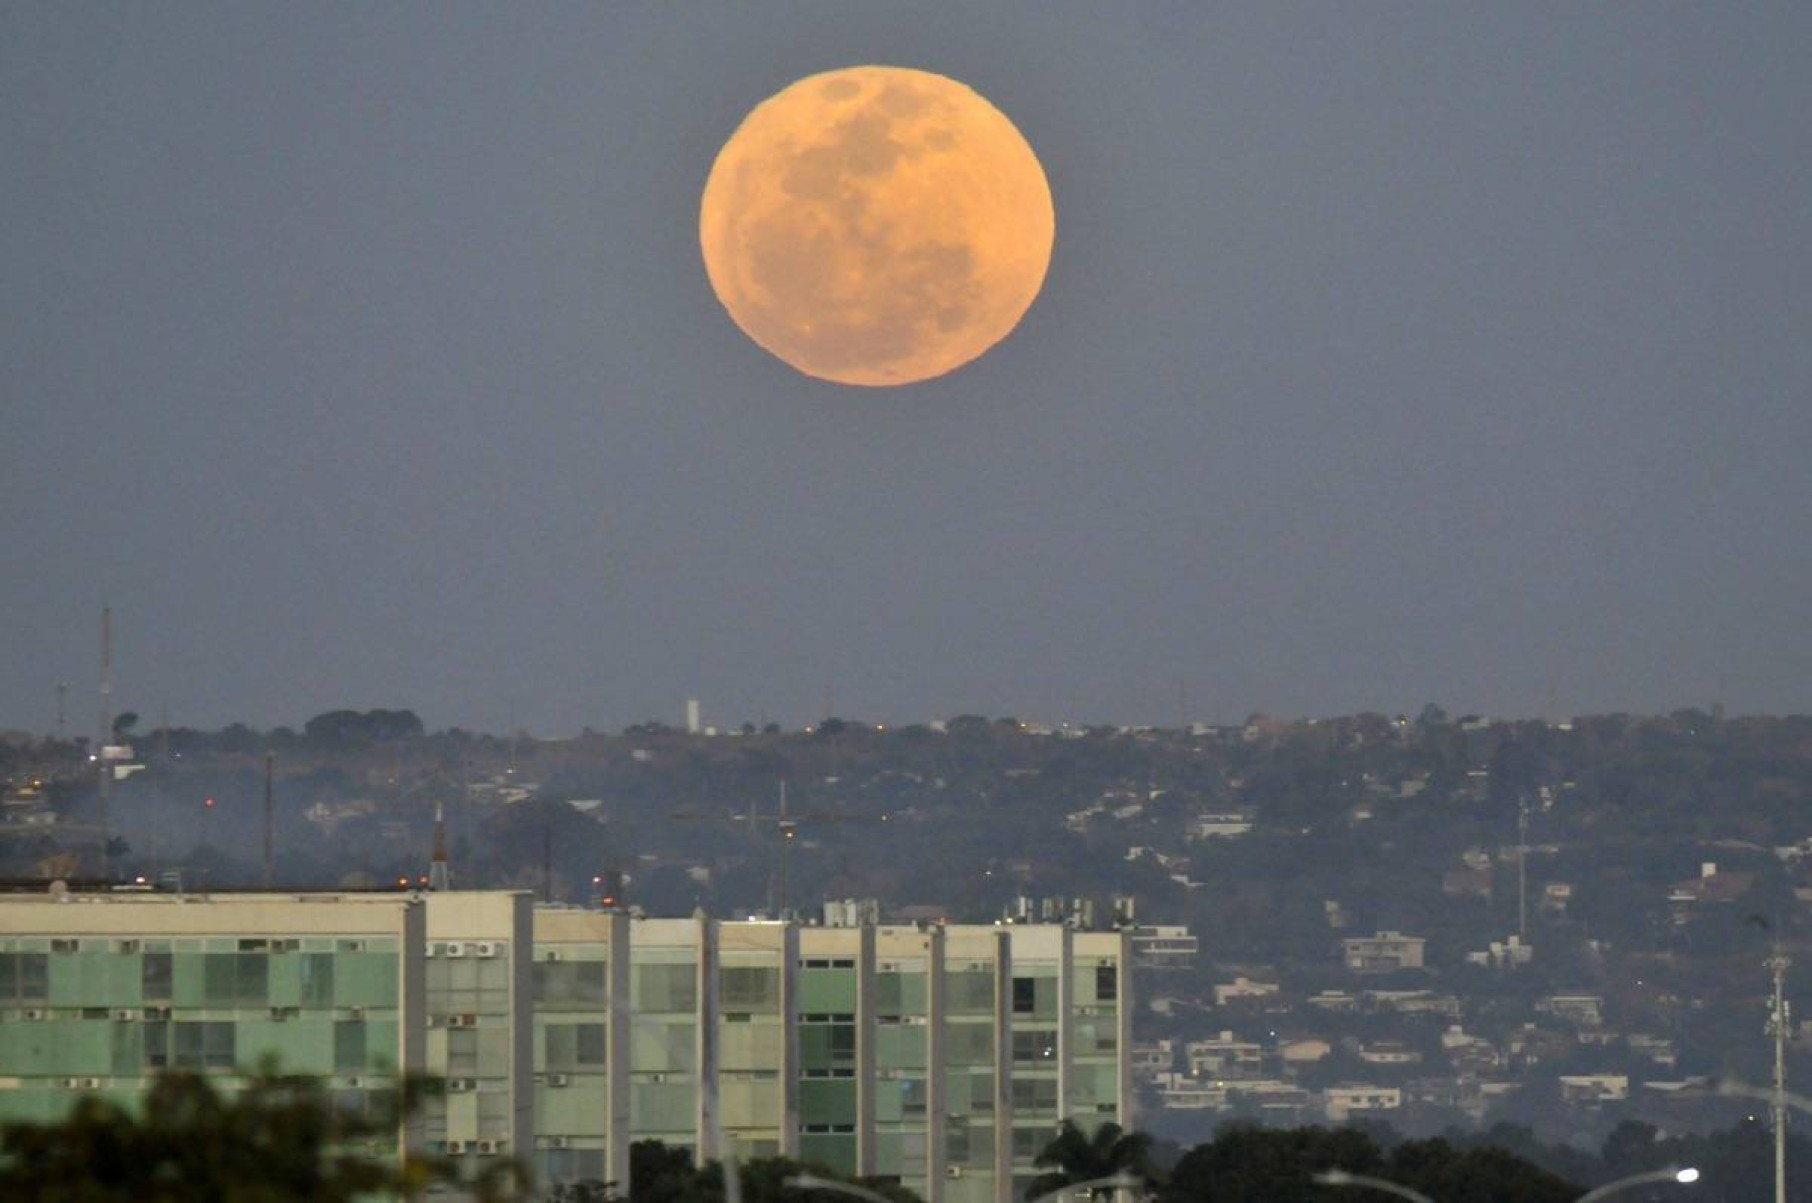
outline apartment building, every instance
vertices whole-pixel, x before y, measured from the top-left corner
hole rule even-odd
[[[285,1070],[326,1075],[337,1092],[383,1089],[399,1070],[443,1077],[448,1089],[398,1140],[482,1166],[487,1158],[521,1157],[544,1183],[627,1180],[630,1143],[654,1138],[707,1157],[787,1154],[902,1183],[934,1203],[1009,1203],[1037,1175],[1031,1164],[1061,1120],[1131,1125],[1129,945],[1124,932],[1082,932],[1063,925],[914,925],[802,926],[795,923],[634,917],[619,911],[538,907],[520,891],[186,895],[143,893],[0,896],[0,1117],[55,1118],[86,1090],[132,1100],[160,1068],[192,1068],[224,1076],[273,1056]]]

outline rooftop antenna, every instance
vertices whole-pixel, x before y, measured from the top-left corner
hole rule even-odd
[[[112,847],[111,843],[110,800],[112,768],[108,758],[108,750],[112,743],[113,709],[112,614],[110,606],[104,606],[101,618],[101,643],[102,665],[100,725],[97,747],[98,787],[103,862],[107,876],[111,877]]]
[[[272,888],[274,881],[274,838],[273,801],[274,751],[267,751],[265,757],[264,799],[263,864],[263,884],[266,889]]]
[[[66,682],[59,682],[56,688],[55,731],[56,738],[59,743],[65,741],[66,727],[66,695],[68,687]]]
[[[429,880],[429,890],[438,892],[450,889],[450,878],[445,835],[444,811],[442,802],[436,800],[434,844]]]

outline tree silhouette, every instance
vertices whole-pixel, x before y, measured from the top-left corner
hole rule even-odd
[[[42,1122],[18,1121],[0,1126],[0,1198],[58,1200],[68,1203],[189,1203],[193,1200],[252,1201],[259,1203],[350,1203],[354,1200],[411,1197],[431,1183],[457,1181],[455,1165],[447,1159],[398,1154],[402,1123],[436,1087],[424,1079],[404,1079],[393,1090],[374,1092],[365,1111],[337,1106],[321,1078],[281,1074],[269,1062],[225,1093],[208,1077],[176,1071],[158,1076],[132,1111],[95,1093],[82,1097],[63,1120]],[[528,1185],[525,1172],[515,1162],[499,1162],[469,1186],[480,1200],[519,1198]]]
[[[1154,1172],[1150,1157],[1151,1138],[1146,1134],[1126,1131],[1114,1123],[1103,1123],[1090,1137],[1073,1120],[1065,1119],[1060,1124],[1057,1134],[1034,1160],[1034,1167],[1050,1171],[1033,1179],[1026,1191],[1027,1199],[1035,1199],[1060,1190],[1068,1185],[1090,1182],[1125,1174],[1150,1178]],[[1091,1198],[1112,1194],[1112,1187],[1092,1187]]]

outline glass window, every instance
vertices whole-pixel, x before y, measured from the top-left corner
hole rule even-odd
[[[576,1068],[577,1049],[576,1024],[550,1024],[544,1030],[544,1066],[547,1071],[567,1071]]]
[[[1012,1009],[1015,1014],[1031,1014],[1035,1011],[1036,994],[1036,982],[1031,977],[1014,977],[1012,981],[1013,995]]]
[[[203,956],[204,1005],[213,1008],[226,1008],[235,1005],[237,994],[237,954],[225,953],[210,953]]]
[[[144,1050],[142,1025],[132,1022],[118,1022],[111,1025],[110,1074],[115,1077],[138,1077],[142,1075],[144,1063]]]
[[[49,999],[49,958],[47,954],[37,953],[21,953],[19,957],[19,974],[18,997],[20,1002],[43,1002]]]
[[[1116,1001],[1118,976],[1115,964],[1105,963],[1095,967],[1095,990],[1096,1000],[1102,1002]]]
[[[602,1067],[606,1061],[606,1051],[605,1028],[604,1024],[576,1024],[576,1047],[578,1064],[587,1067]]]
[[[170,952],[144,953],[141,959],[141,985],[143,1001],[147,1003],[169,1003],[172,997],[173,958]]]
[[[946,993],[949,1009],[954,1013],[987,1013],[992,1011],[994,1004],[995,977],[992,972],[984,969],[955,971],[946,975]]]
[[[236,992],[235,1001],[242,1006],[262,1007],[269,1004],[269,958],[267,953],[258,952],[236,954]]]
[[[1054,1061],[1057,1051],[1057,1034],[1052,1031],[1017,1031],[1012,1034],[1012,1055],[1016,1062]]]
[[[605,963],[598,961],[582,962],[536,962],[533,967],[537,1000],[544,1004],[563,1005],[586,1004],[602,1005],[605,1000]]]
[[[777,967],[740,967],[726,966],[721,970],[720,1005],[726,1011],[770,1010],[778,1006],[780,987],[780,975]]]
[[[339,1021],[334,1024],[334,1070],[341,1073],[355,1073],[364,1069],[367,1061],[367,1025],[361,1021]]]
[[[334,954],[321,952],[303,954],[300,963],[301,1006],[309,1008],[330,1008],[334,1002]]]
[[[160,1070],[169,1068],[169,1023],[165,1021],[152,1021],[141,1024],[143,1047],[143,1065],[145,1070]]]
[[[174,1025],[171,1060],[174,1068],[198,1071],[208,1069],[230,1069],[235,1064],[235,1026],[229,1022],[179,1022]]]
[[[678,964],[646,964],[635,967],[635,1004],[638,1010],[645,1012],[691,1012],[696,1008],[697,988],[697,971],[694,965],[682,963]]]

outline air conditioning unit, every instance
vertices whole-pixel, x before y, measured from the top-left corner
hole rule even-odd
[[[28,1009],[23,1012],[23,1018],[28,1021],[42,1021],[47,1019],[47,1012],[42,1009]]]
[[[87,1077],[80,1080],[81,1088],[89,1090],[99,1090],[102,1084],[102,1080],[97,1077]]]
[[[445,955],[449,958],[463,958],[466,954],[466,945],[459,943],[448,943],[445,948]]]
[[[452,1093],[462,1093],[474,1091],[476,1085],[475,1081],[471,1079],[458,1078],[448,1080],[448,1090]]]
[[[554,1149],[565,1149],[570,1147],[571,1141],[570,1137],[562,1135],[550,1136],[547,1141],[548,1147]]]
[[[116,1021],[129,1022],[136,1020],[138,1017],[138,1012],[129,1008],[116,1008],[111,1012],[112,1019]]]
[[[499,952],[499,944],[492,942],[480,942],[475,945],[475,955],[482,958],[489,958],[497,956]]]
[[[365,1008],[361,1006],[348,1007],[349,1018],[355,1020],[361,1020],[365,1018]]]
[[[463,1028],[465,1025],[463,1015],[455,1015],[447,1015],[444,1020],[445,1026],[450,1029]]]
[[[114,951],[127,954],[139,952],[141,943],[135,939],[123,939],[115,941]]]
[[[354,1076],[346,1079],[346,1088],[351,1089],[362,1089],[365,1084],[362,1078]]]
[[[544,960],[548,962],[558,962],[561,958],[560,951],[549,949],[544,953]]]
[[[425,945],[424,953],[424,957],[428,959],[434,959],[438,954],[438,945],[430,942]]]
[[[143,1018],[147,1020],[166,1020],[170,1018],[172,1008],[168,1007],[149,1006],[142,1009]]]
[[[956,1179],[963,1177],[964,1173],[963,1167],[959,1165],[950,1165],[946,1167],[945,1173],[947,1178]]]
[[[466,1147],[473,1142],[464,1142],[456,1140],[447,1141],[446,1148],[447,1153],[451,1155],[457,1155],[466,1151]]]
[[[481,1155],[495,1155],[500,1152],[500,1146],[505,1142],[494,1140],[479,1140],[477,1144],[477,1152]]]
[[[564,1073],[555,1073],[547,1075],[547,1084],[551,1087],[565,1087],[569,1085],[570,1081],[569,1075]]]
[[[80,1084],[80,1079],[73,1077],[65,1077],[59,1080],[62,1088],[69,1089],[78,1089]]]

